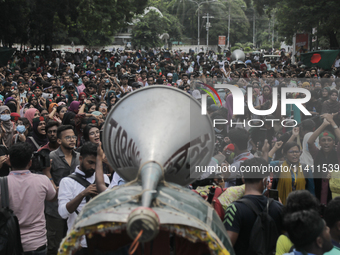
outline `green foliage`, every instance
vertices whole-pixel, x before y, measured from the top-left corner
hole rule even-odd
[[[132,44],[135,46],[144,46],[149,48],[152,47],[158,47],[162,45],[162,41],[159,37],[159,35],[163,34],[165,30],[164,21],[163,23],[164,18],[161,17],[158,13],[152,10],[138,20],[140,21],[136,23],[132,31]]]
[[[50,46],[54,43],[70,43],[72,41],[89,45],[104,45],[112,42],[112,36],[121,28],[126,26],[126,22],[130,22],[135,15],[143,12],[147,4],[147,0],[130,0],[126,1],[120,0],[51,0],[47,1],[43,0],[4,0],[0,2],[0,8],[2,12],[0,19],[2,25],[0,28],[0,37],[5,45],[11,45],[15,42],[27,43],[28,41],[32,46],[44,44]]]
[[[231,51],[233,51],[237,49],[238,49],[242,48],[238,46],[233,46],[232,48],[231,46]]]
[[[25,43],[28,41],[27,28],[28,21],[29,7],[27,0],[8,0],[6,1],[0,1],[0,8],[1,12],[0,19],[1,26],[0,27],[0,38],[3,44],[11,47],[14,42],[21,42]]]
[[[323,43],[328,41],[328,47],[333,48],[337,48],[339,47],[337,35],[340,31],[340,21],[337,14],[340,12],[340,6],[338,0],[301,0],[297,1],[293,0],[258,0],[254,1],[257,11],[260,12],[265,13],[270,16],[274,16],[276,20],[276,27],[281,35],[287,38],[285,40],[289,42],[295,33],[304,32],[311,33],[312,28],[316,27],[318,31],[318,38],[325,36],[328,40],[321,40]]]
[[[94,45],[107,44],[111,42],[112,37],[117,30],[117,28],[124,27],[127,22],[131,21],[135,14],[142,13],[147,2],[146,0],[132,0],[128,1],[106,0],[80,0],[79,4],[76,9],[78,14],[77,21],[77,27],[81,32],[82,37],[86,39],[88,45]]]
[[[249,52],[253,50],[249,47],[245,47],[244,50],[245,52]]]

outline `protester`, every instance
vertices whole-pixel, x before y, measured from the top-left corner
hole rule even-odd
[[[79,161],[80,165],[77,166],[72,174],[61,180],[59,188],[58,201],[58,211],[62,218],[67,219],[68,232],[70,232],[80,211],[91,198],[98,194],[96,189],[95,180],[96,161],[98,144],[87,142],[82,147],[80,151]],[[85,236],[83,236],[81,242],[82,250],[78,251],[77,254],[85,254],[87,246]],[[109,178],[105,175],[103,175],[104,180],[107,185],[110,183]],[[75,178],[80,178],[81,180],[73,179]]]
[[[125,182],[110,165],[101,146],[103,129],[107,121],[111,121],[109,113],[117,104],[136,89],[156,85],[166,85],[167,89],[180,90],[202,102],[207,95],[207,112],[212,120],[225,119],[227,123],[217,124],[213,127],[215,134],[215,144],[214,155],[223,159],[218,165],[229,166],[235,170],[223,178],[219,176],[213,179],[214,184],[204,184],[194,188],[204,197],[208,187],[216,186],[220,192],[213,197],[213,205],[221,218],[224,214],[233,224],[225,223],[236,251],[236,255],[244,253],[249,245],[249,236],[255,216],[242,202],[242,197],[252,197],[259,209],[263,207],[270,190],[278,190],[278,198],[287,208],[291,206],[290,195],[302,193],[309,202],[314,195],[325,206],[340,194],[340,174],[335,171],[340,162],[337,147],[340,139],[338,126],[340,122],[339,105],[340,75],[339,66],[331,70],[303,66],[301,62],[293,63],[291,56],[282,50],[279,58],[275,60],[263,59],[264,52],[256,55],[246,54],[243,64],[234,62],[229,51],[219,54],[213,52],[169,51],[165,59],[163,50],[150,49],[151,54],[140,51],[123,52],[119,50],[94,52],[83,51],[75,54],[46,50],[34,56],[31,52],[16,53],[7,65],[0,65],[0,115],[0,175],[8,175],[11,170],[8,152],[16,143],[26,147],[29,142],[36,150],[50,150],[51,168],[41,171],[50,179],[50,183],[57,189],[61,181],[74,172],[79,162],[79,155],[88,141],[99,145],[96,158],[97,190],[99,194],[107,189],[104,179],[111,178],[110,189]],[[67,229],[66,220],[59,215],[57,201],[46,202],[45,213],[49,254],[55,255]],[[239,168],[249,159],[255,165],[261,161],[260,157],[264,158],[267,166],[291,167],[290,172],[268,173],[251,182]],[[285,106],[282,101],[282,88],[304,88],[311,93],[311,99],[302,105],[311,115],[306,115],[291,101]],[[276,253],[289,252],[288,247],[293,239],[280,236]],[[248,98],[252,99],[253,108],[260,111],[274,109],[263,117],[249,111]],[[215,85],[219,83],[233,85],[241,91],[239,97],[230,89],[218,89]],[[237,115],[233,104],[244,97],[244,115]],[[277,221],[281,207],[278,202],[271,203],[270,213]],[[304,93],[286,93],[289,100],[306,98]],[[134,108],[133,101],[130,109],[119,109],[128,119]],[[331,237],[337,241],[335,225],[330,224],[334,233]],[[289,214],[309,208],[291,210]],[[286,121],[289,125],[283,125],[278,121]],[[325,169],[318,175],[316,169]],[[277,101],[273,96],[277,90]],[[82,172],[81,163],[77,171]],[[158,96],[167,99],[166,94]],[[183,112],[189,110],[183,105]],[[237,210],[234,217],[234,205]],[[242,222],[238,227],[235,222]],[[284,238],[284,244],[279,244]],[[80,193],[74,192],[75,197]]]
[[[50,180],[46,176],[32,173],[28,170],[31,166],[32,162],[31,158],[33,151],[31,147],[28,143],[17,143],[9,148],[9,160],[12,169],[8,177],[9,206],[11,210],[13,210],[19,221],[21,238],[24,254],[46,254],[47,248],[46,229],[45,225],[46,223],[44,213],[44,200],[53,200],[56,196],[56,192]]]

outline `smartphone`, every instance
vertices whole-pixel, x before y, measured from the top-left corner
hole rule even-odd
[[[273,199],[278,201],[279,200],[278,197],[278,190],[274,189],[270,189],[269,192],[269,198],[273,198]]]

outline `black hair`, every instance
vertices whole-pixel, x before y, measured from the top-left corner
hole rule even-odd
[[[288,151],[293,147],[297,146],[299,149],[300,151],[300,149],[299,145],[295,142],[287,142],[283,147],[283,154],[287,154]]]
[[[338,91],[334,89],[332,89],[331,91],[330,89],[329,95],[333,95],[331,94],[336,93],[337,97],[338,95]]]
[[[315,241],[318,236],[315,235],[322,234],[322,229],[320,232],[320,225],[322,224],[322,220],[318,213],[314,210],[304,210],[300,211],[291,214],[287,214],[284,220],[290,240],[292,241],[295,246],[296,250],[300,251],[305,249],[305,247],[309,247]]]
[[[287,198],[286,204],[284,208],[284,213],[287,214],[296,212],[304,210],[308,210],[312,209],[316,211],[320,210],[319,209],[319,200],[308,191],[306,190],[297,190],[290,193]]]
[[[90,142],[85,142],[83,146],[80,149],[80,156],[82,156],[84,158],[88,156],[95,156],[96,158],[97,154],[97,150],[98,144],[97,144]]]
[[[310,119],[307,119],[301,122],[301,126],[304,131],[308,131],[310,132],[314,131],[315,126],[315,122],[314,121]]]
[[[324,214],[324,218],[326,222],[328,227],[333,228],[336,223],[336,222],[340,221],[340,197],[336,197],[329,202],[325,210]]]
[[[57,134],[57,138],[60,139],[61,139],[61,135],[63,131],[70,130],[68,129],[74,130],[72,126],[73,125],[62,125],[58,127]]]
[[[91,124],[90,124],[86,125],[86,126],[83,131],[83,136],[85,141],[89,141],[89,133],[92,128],[96,128],[99,129],[98,127]]]
[[[249,134],[247,130],[239,128],[234,128],[236,129],[231,129],[228,134],[228,136],[233,144],[237,145],[238,149],[241,150],[246,150],[248,146],[249,136]]]
[[[255,158],[248,159],[243,162],[242,161],[241,167],[248,171],[244,171],[243,174],[245,184],[252,184],[257,183],[261,181],[267,176],[262,170],[262,166],[263,166],[267,165],[267,161],[265,159],[257,157],[253,157]],[[256,169],[256,172],[255,172],[251,170]]]
[[[57,107],[57,113],[61,113],[59,112],[64,108],[68,109],[67,108],[67,106],[65,105],[61,105]]]
[[[29,126],[28,130],[29,129],[31,128],[31,125],[28,119],[24,117],[20,117],[18,120],[22,121],[24,126],[27,127],[25,126]]]
[[[46,124],[46,125],[45,129],[47,133],[48,129],[54,126],[55,126],[59,127],[59,123],[58,122],[53,120],[49,120]]]
[[[87,108],[86,110],[87,114],[88,112],[92,106],[96,106],[96,104],[92,103],[89,104],[85,107]]]
[[[32,146],[28,143],[15,143],[10,147],[8,152],[10,161],[12,168],[17,169],[25,169],[29,163],[31,159],[33,151],[33,150]]]
[[[55,85],[51,88],[53,89],[57,89],[59,92],[60,94],[61,92],[61,87],[60,87],[56,85]]]
[[[86,87],[90,88],[91,87],[96,89],[97,91],[97,85],[93,83],[91,83]]]
[[[163,79],[161,78],[157,78],[156,80],[156,84],[159,84],[157,85],[162,84],[163,84]]]
[[[96,110],[99,111],[101,103],[102,104],[106,104],[104,105],[108,106],[106,102],[104,101],[102,101],[98,103],[96,107]]]

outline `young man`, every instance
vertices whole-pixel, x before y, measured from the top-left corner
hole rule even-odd
[[[225,214],[224,224],[232,244],[237,255],[248,254],[249,243],[253,225],[257,219],[257,215],[255,213],[249,206],[244,203],[236,201],[229,205]],[[266,186],[267,177],[260,171],[256,174],[244,172],[245,175],[243,179],[245,183],[245,193],[242,199],[246,199],[250,203],[257,207],[261,213],[267,205],[267,198],[262,194]],[[281,233],[282,219],[282,211],[283,207],[282,204],[274,200],[269,204],[269,214],[274,221],[277,229],[277,234]],[[263,158],[251,158],[243,162],[242,167],[244,169],[255,167],[261,170],[261,167],[268,164]],[[276,242],[273,243],[275,248]]]
[[[231,165],[232,168],[236,169],[236,171],[232,172],[229,178],[228,182],[226,182],[226,187],[235,186],[236,184],[237,178],[240,179],[240,167],[241,163],[247,159],[250,159],[254,157],[253,155],[248,149],[249,134],[247,130],[239,128],[236,128],[229,131],[228,136],[231,142],[234,146],[234,148],[235,156],[232,164]]]
[[[290,214],[285,217],[285,225],[290,239],[293,243],[295,247],[295,251],[288,254],[291,255],[300,255],[307,254],[322,255],[332,250],[333,246],[331,239],[330,230],[325,223],[325,222],[319,215],[316,211],[312,210],[304,210]]]
[[[72,126],[68,125],[64,125],[57,128],[57,141],[60,146],[57,150],[52,151],[50,154],[50,159],[52,159],[52,163],[51,170],[47,169],[43,170],[43,172],[46,176],[52,180],[54,185],[58,187],[62,178],[71,174],[79,163],[79,153],[74,151],[75,146],[77,137],[76,137]],[[58,213],[58,202],[56,201],[54,202],[47,202],[45,212],[47,233],[48,243],[48,254],[57,254],[59,246],[63,237],[66,235],[67,223]]]
[[[71,231],[76,219],[78,214],[89,200],[94,196],[98,194],[96,187],[95,180],[96,161],[97,153],[97,146],[99,145],[89,142],[87,142],[81,147],[79,161],[80,161],[80,165],[76,167],[75,171],[72,175],[80,177],[88,183],[88,186],[85,188],[84,186],[74,179],[69,177],[66,177],[61,180],[59,188],[58,201],[58,211],[62,218],[67,219],[68,232]],[[87,245],[84,235],[80,243],[86,255],[86,249]],[[109,179],[105,174],[102,177],[108,186],[110,182]]]
[[[48,149],[49,151],[53,151],[59,148],[58,140],[57,135],[57,131],[59,124],[57,121],[49,120],[47,123],[45,128],[49,142],[44,146],[39,149],[39,151],[43,149]]]
[[[51,182],[46,176],[32,173],[28,170],[31,166],[32,162],[31,158],[33,152],[31,146],[27,143],[16,143],[9,148],[9,159],[12,169],[8,177],[9,201],[9,206],[10,208],[18,218],[20,229],[22,245],[25,254],[46,254],[47,248],[46,232],[44,212],[44,201],[54,199],[56,195],[56,191]]]
[[[340,197],[336,197],[328,203],[324,214],[324,218],[330,230],[331,240],[332,238],[332,243],[334,247],[330,254],[333,254],[333,250],[335,255],[336,254],[340,254],[340,213],[339,215],[340,209]]]

